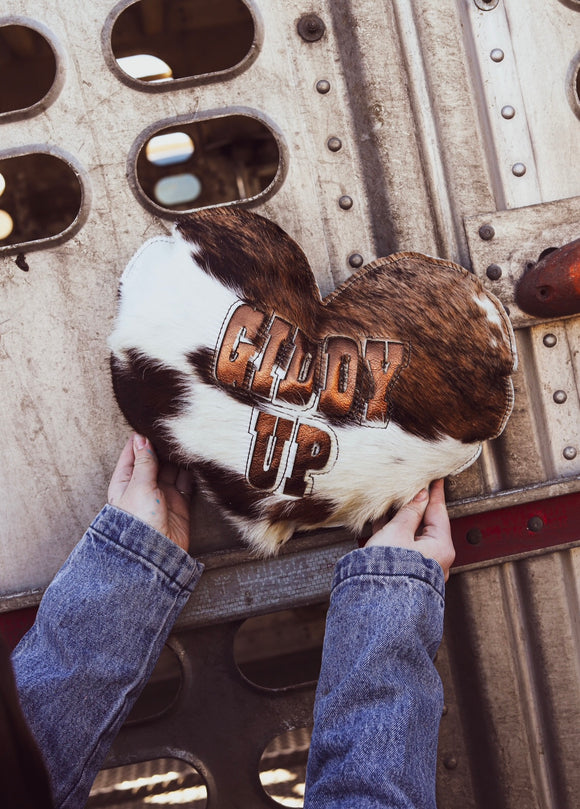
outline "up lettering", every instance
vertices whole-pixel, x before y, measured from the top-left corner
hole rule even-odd
[[[284,494],[295,497],[301,497],[312,489],[312,472],[322,472],[330,460],[332,446],[331,437],[327,432],[312,425],[297,422],[260,411],[257,415],[253,429],[255,436],[248,461],[246,477],[248,481],[254,488],[267,491],[272,491],[277,488],[282,478],[286,478],[283,489]],[[285,468],[281,471],[281,465],[286,445],[294,434],[295,453],[292,460],[290,452],[286,456]]]
[[[280,463],[285,445],[290,439],[294,426],[293,421],[264,412],[259,412],[254,428],[255,438],[249,460],[246,475],[248,482],[255,488],[263,490],[273,490],[276,486],[280,469]]]
[[[284,485],[284,494],[296,497],[301,497],[312,492],[313,482],[311,472],[321,472],[327,465],[330,458],[332,445],[330,434],[312,425],[300,423],[294,440],[297,445],[293,468]]]

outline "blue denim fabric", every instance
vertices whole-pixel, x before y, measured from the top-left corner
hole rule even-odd
[[[45,760],[52,784],[55,806],[64,809],[77,809],[84,806],[94,779],[115,736],[150,674],[172,627],[201,574],[204,567],[163,535],[126,513],[108,505],[99,514],[46,591],[34,625],[15,650],[12,659],[23,711]]]
[[[339,560],[335,572],[326,629],[321,672],[316,694],[313,735],[307,770],[305,809],[435,809],[435,778],[438,731],[443,703],[442,685],[432,661],[442,637],[444,602],[444,578],[440,565],[417,552],[398,548],[373,547],[355,550]]]

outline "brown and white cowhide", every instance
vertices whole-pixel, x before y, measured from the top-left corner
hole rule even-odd
[[[403,504],[432,479],[461,471],[477,458],[483,441],[501,434],[514,402],[511,375],[516,362],[513,332],[502,305],[466,270],[450,262],[414,253],[400,253],[369,263],[323,301],[303,250],[283,231],[268,219],[236,208],[205,210],[180,220],[172,237],[153,239],[141,247],[122,275],[117,322],[110,340],[113,383],[119,406],[134,429],[149,437],[161,456],[193,469],[202,487],[255,550],[270,555],[298,529],[343,525],[359,531],[365,522]]]

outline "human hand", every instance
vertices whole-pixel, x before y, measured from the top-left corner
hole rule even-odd
[[[449,519],[445,503],[443,479],[439,479],[431,484],[430,490],[426,489],[421,490],[410,503],[401,508],[389,522],[381,521],[373,525],[375,532],[364,547],[387,546],[402,547],[418,551],[428,558],[434,559],[442,567],[446,582],[449,576],[449,570],[455,558],[455,551],[452,541]]]
[[[180,547],[187,551],[189,547],[190,503],[192,487],[191,474],[169,463],[160,467],[152,446],[148,439],[135,433],[127,442],[120,456],[112,476],[108,491],[108,502],[136,517],[166,536]]]

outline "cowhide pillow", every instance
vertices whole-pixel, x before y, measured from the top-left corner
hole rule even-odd
[[[133,428],[151,439],[160,456],[193,469],[202,488],[236,526],[252,547],[265,554],[272,553],[298,529],[344,524],[358,531],[365,522],[403,504],[432,479],[461,471],[477,458],[484,440],[497,436],[503,430],[514,400],[510,375],[517,363],[512,330],[502,305],[466,270],[450,262],[414,253],[400,253],[369,263],[323,301],[304,253],[286,233],[266,218],[235,208],[205,210],[178,221],[173,237],[154,238],[141,247],[122,275],[117,323],[110,339],[113,385],[119,405]]]

